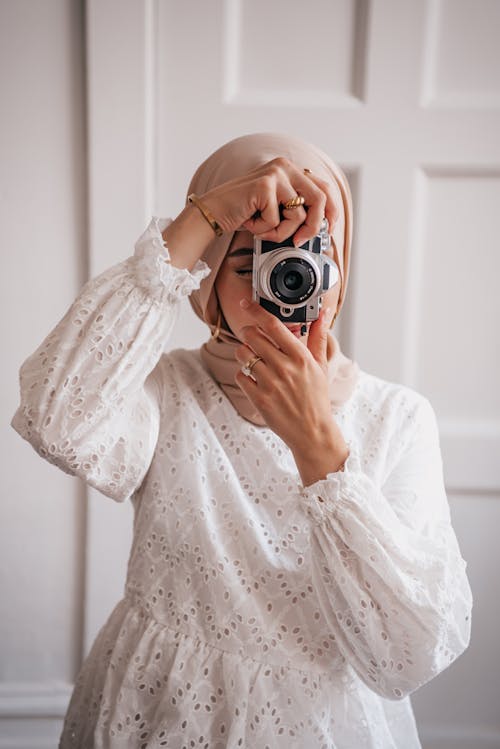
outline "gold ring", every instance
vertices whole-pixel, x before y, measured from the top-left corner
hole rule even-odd
[[[296,196],[290,199],[283,204],[284,209],[289,209],[297,207],[304,205],[306,199],[302,196],[297,194]]]
[[[310,169],[308,168],[304,168],[303,170],[304,174],[310,174],[312,173]]]
[[[253,368],[257,362],[262,360],[262,357],[258,356],[256,356],[248,361],[244,366],[242,366],[241,370],[246,376],[250,376]]]

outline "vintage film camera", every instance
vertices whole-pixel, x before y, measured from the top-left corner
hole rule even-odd
[[[328,221],[324,218],[318,235],[297,248],[292,245],[291,237],[281,243],[262,240],[254,236],[252,285],[253,299],[285,323],[305,323],[316,320],[319,316],[322,302],[322,294],[335,285],[340,277],[338,266],[333,260],[323,254],[330,247],[330,238],[328,228]]]

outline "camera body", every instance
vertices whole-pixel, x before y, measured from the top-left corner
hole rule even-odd
[[[322,303],[322,294],[335,285],[340,277],[338,266],[332,259],[324,255],[330,244],[328,221],[324,218],[319,234],[299,247],[294,247],[290,237],[282,243],[276,243],[260,239],[254,235],[252,286],[253,299],[283,322],[292,323],[305,323],[316,320],[319,316]]]

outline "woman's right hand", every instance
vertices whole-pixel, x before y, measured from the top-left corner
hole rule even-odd
[[[334,201],[333,191],[328,182],[320,179],[310,172],[306,174],[291,161],[282,157],[277,157],[239,177],[224,183],[198,196],[204,205],[208,207],[224,232],[231,233],[240,229],[245,229],[265,240],[280,242],[293,235],[294,246],[299,246],[316,235],[319,231],[323,217],[327,218],[331,232],[339,213]],[[305,205],[284,210],[283,204],[298,194],[305,198]]]
[[[319,232],[323,217],[327,218],[331,232],[339,212],[334,200],[334,193],[330,184],[311,173],[306,174],[291,161],[282,157],[277,157],[239,177],[224,183],[198,196],[201,201],[210,211],[224,232],[231,233],[240,229],[247,230],[265,240],[281,242],[293,235],[293,244],[298,246],[311,239]],[[214,237],[213,229],[196,206],[189,203],[161,234],[170,252],[171,262],[175,267],[192,269]],[[305,205],[284,210],[283,204],[298,194],[305,198]]]

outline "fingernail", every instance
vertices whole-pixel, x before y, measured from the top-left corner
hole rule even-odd
[[[246,309],[250,306],[250,302],[245,298],[242,298],[240,301],[240,306],[245,309]]]
[[[325,327],[328,326],[329,322],[329,319],[331,308],[329,307],[324,308],[323,324]]]

